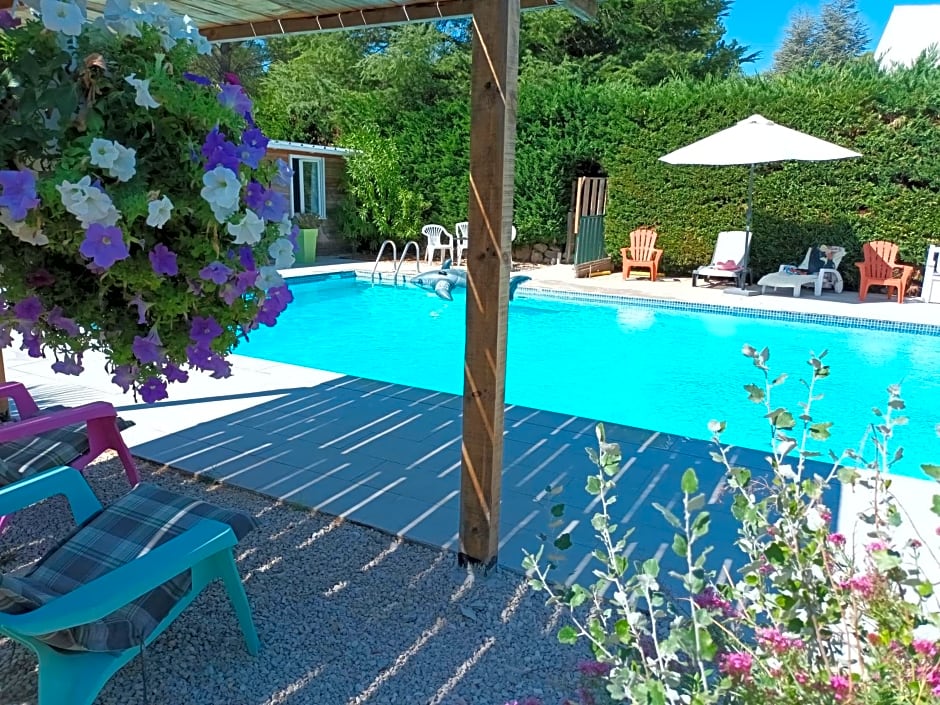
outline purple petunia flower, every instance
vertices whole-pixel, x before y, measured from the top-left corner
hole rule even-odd
[[[256,265],[252,248],[248,246],[243,246],[239,248],[238,255],[239,262],[245,270],[255,270]]]
[[[212,354],[209,359],[208,364],[205,369],[212,372],[211,377],[217,379],[222,379],[231,376],[231,364],[221,356],[217,354]]]
[[[223,330],[220,324],[211,316],[195,316],[192,321],[190,333],[190,337],[198,346],[208,348],[212,341],[221,335]]]
[[[5,29],[12,29],[17,27],[21,24],[21,20],[19,18],[15,18],[9,11],[5,10],[0,11],[0,28]]]
[[[288,212],[288,205],[286,197],[282,194],[272,189],[266,189],[259,183],[251,180],[246,189],[245,202],[252,210],[264,219],[270,222],[280,222]]]
[[[149,254],[149,257],[153,271],[157,274],[169,276],[174,276],[178,274],[178,270],[177,255],[162,243],[158,243]]]
[[[184,72],[183,77],[184,79],[199,85],[208,86],[212,83],[210,79],[204,76],[196,74],[189,72]]]
[[[56,280],[55,276],[53,275],[45,269],[39,269],[27,275],[26,279],[25,279],[27,286],[34,288],[42,288],[53,285]]]
[[[188,372],[182,369],[178,366],[171,363],[167,363],[162,370],[168,382],[174,382],[185,383],[189,378]]]
[[[63,311],[60,306],[55,306],[47,316],[47,322],[52,325],[61,330],[70,336],[75,337],[80,334],[80,328],[73,319],[63,316]]]
[[[249,120],[251,118],[252,102],[241,86],[233,83],[227,83],[222,85],[218,98],[220,104],[231,109],[238,114]]]
[[[38,332],[28,330],[22,332],[22,338],[21,349],[27,352],[30,357],[37,358],[43,357],[41,338]]]
[[[166,382],[156,377],[150,377],[140,386],[139,391],[140,395],[144,402],[150,404],[168,397]]]
[[[187,362],[193,367],[200,369],[205,369],[212,354],[210,350],[206,347],[198,345],[191,345],[186,347]]]
[[[114,374],[111,379],[112,383],[120,386],[125,393],[130,389],[136,379],[136,369],[130,365],[122,365],[114,368]]]
[[[201,150],[202,155],[206,158],[205,170],[210,171],[220,165],[237,173],[239,165],[239,157],[237,147],[226,139],[225,135],[220,132],[217,125],[207,136]]]
[[[241,162],[253,169],[257,169],[260,163],[261,159],[265,156],[269,139],[257,128],[252,128],[245,131],[242,136],[242,141],[238,149],[238,152]]]
[[[5,326],[0,326],[0,348],[5,348],[11,346],[13,341],[11,331],[9,327]]]
[[[0,195],[0,206],[9,209],[11,217],[16,221],[20,221],[26,218],[28,210],[39,205],[39,201],[36,189],[36,181],[35,174],[28,170],[7,170],[0,172],[0,185],[4,191]]]
[[[216,261],[208,265],[199,271],[199,275],[203,280],[210,281],[218,285],[224,284],[232,273],[232,269],[220,262]]]
[[[81,363],[81,359],[79,356],[65,355],[62,360],[58,360],[51,365],[52,370],[57,373],[77,376],[81,374],[84,369]]]
[[[300,228],[298,224],[294,223],[291,229],[286,238],[292,245],[294,252],[298,252],[299,248],[298,238],[300,233]]]
[[[86,237],[79,249],[82,255],[92,260],[94,265],[103,269],[107,270],[116,262],[130,257],[127,245],[124,241],[122,230],[115,226],[107,226],[97,223],[92,223],[86,231]]]
[[[132,345],[132,351],[136,358],[142,363],[155,363],[161,360],[164,354],[162,347],[162,342],[159,337],[155,328],[153,328],[146,337],[135,336]]]
[[[17,319],[24,321],[35,323],[44,310],[42,302],[35,296],[30,296],[20,301],[13,306],[13,312]]]
[[[236,73],[232,72],[225,72],[223,75],[224,80],[228,83],[233,85],[242,86],[240,79]]]
[[[142,297],[142,294],[138,293],[129,301],[129,306],[136,306],[138,315],[137,323],[143,325],[147,323],[147,313],[152,304],[145,302]]]

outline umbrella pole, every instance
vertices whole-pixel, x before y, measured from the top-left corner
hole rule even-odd
[[[749,257],[752,234],[752,208],[754,181],[756,164],[752,163],[749,168],[748,187],[748,197],[746,215],[746,247],[744,261],[745,270],[749,269]],[[747,288],[747,271],[745,271],[745,283],[744,288]]]

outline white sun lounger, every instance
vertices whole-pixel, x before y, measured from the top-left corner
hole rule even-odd
[[[744,231],[723,231],[719,233],[710,264],[700,266],[692,272],[692,285],[696,286],[699,278],[712,277],[734,278],[738,287],[743,288],[748,271],[747,264],[747,258],[749,243],[748,233]],[[717,265],[732,261],[737,264],[735,268],[722,268]]]
[[[821,296],[823,287],[831,288],[837,293],[842,293],[844,284],[842,277],[837,268],[845,254],[845,249],[841,247],[826,248],[831,251],[834,268],[821,269],[817,272],[804,274],[794,273],[793,269],[809,270],[811,257],[818,256],[818,251],[823,248],[810,247],[807,251],[806,255],[798,267],[791,265],[780,265],[778,272],[769,273],[761,278],[758,282],[763,294],[768,287],[777,288],[792,288],[794,297],[799,297],[804,286],[814,285],[814,296]]]

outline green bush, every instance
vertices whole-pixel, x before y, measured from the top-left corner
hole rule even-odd
[[[681,275],[709,260],[718,231],[745,228],[748,167],[672,166],[657,160],[664,154],[731,125],[753,113],[856,150],[864,156],[860,159],[823,163],[785,162],[758,166],[754,188],[752,265],[757,275],[774,270],[782,262],[798,262],[811,244],[843,245],[848,251],[842,270],[849,284],[858,282],[852,262],[860,259],[862,243],[882,238],[898,242],[902,259],[920,264],[928,244],[940,234],[940,214],[935,207],[940,181],[940,70],[924,65],[886,75],[869,59],[838,68],[827,67],[779,76],[696,82],[675,82],[642,92],[623,92],[610,115],[617,123],[608,127],[609,141],[603,162],[610,173],[607,248],[616,257],[633,229],[642,224],[656,225],[664,251],[663,270]]]

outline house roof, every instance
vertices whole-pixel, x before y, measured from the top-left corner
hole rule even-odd
[[[894,66],[911,66],[923,52],[940,44],[940,4],[928,5],[895,5],[875,50],[875,57],[883,69],[888,69]]]
[[[296,33],[349,29],[471,16],[474,0],[327,0],[194,0],[165,0],[165,4],[177,13],[190,17],[210,41],[231,41]],[[521,10],[562,6],[583,19],[592,18],[596,12],[597,0],[520,0]],[[102,14],[105,0],[87,0],[87,9],[90,15]],[[10,8],[15,0],[0,0],[0,9]]]
[[[330,156],[345,157],[353,154],[355,150],[339,147],[304,143],[282,140],[275,140],[273,139],[268,142],[268,149],[288,152],[294,154],[304,154],[320,156]]]

